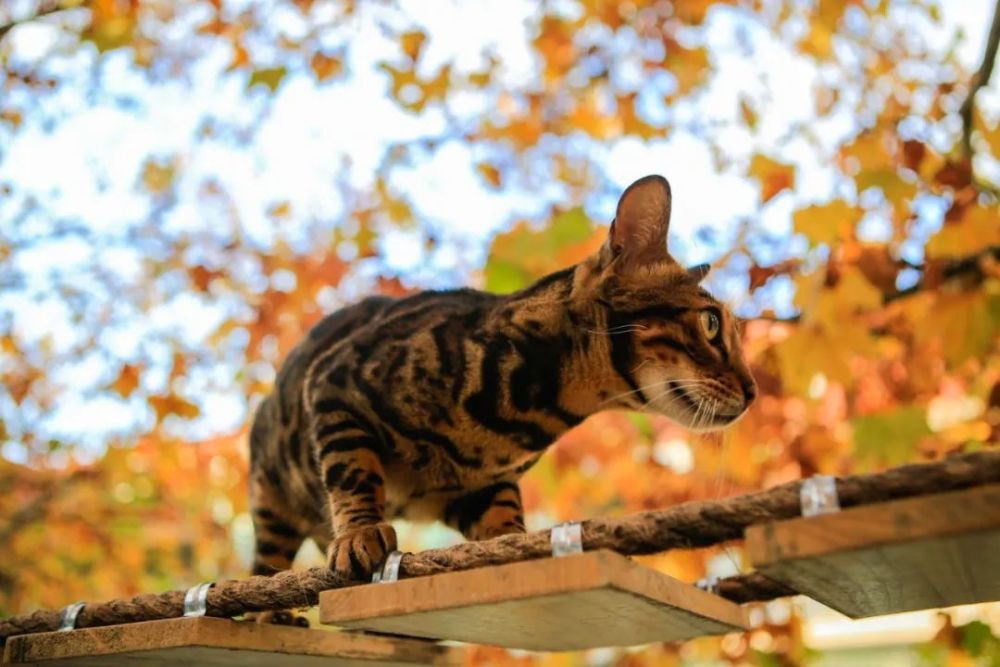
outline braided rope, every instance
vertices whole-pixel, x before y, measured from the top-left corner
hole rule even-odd
[[[720,500],[689,502],[669,509],[643,512],[617,519],[597,518],[582,522],[584,549],[610,549],[625,555],[650,554],[676,548],[702,547],[741,538],[744,530],[751,525],[796,517],[800,514],[799,481],[758,492]],[[939,462],[906,465],[878,473],[838,478],[837,491],[843,508],[1000,482],[1000,449],[955,455]],[[207,594],[207,615],[218,617],[231,617],[254,611],[287,609],[315,605],[322,590],[367,583],[342,577],[324,567],[218,582]],[[405,555],[399,567],[401,579],[547,557],[551,554],[549,529]],[[179,617],[183,615],[184,590],[142,595],[128,599],[86,604],[75,625],[81,628]],[[724,579],[719,584],[719,594],[737,602],[771,599],[796,592],[757,573]],[[57,630],[60,622],[60,611],[44,610],[0,620],[0,642],[13,635]]]

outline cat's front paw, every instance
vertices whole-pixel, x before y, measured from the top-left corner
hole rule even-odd
[[[331,542],[327,554],[329,567],[338,573],[351,578],[364,580],[370,579],[373,572],[385,559],[388,553],[397,549],[397,540],[394,528],[387,521],[348,530],[339,535]]]

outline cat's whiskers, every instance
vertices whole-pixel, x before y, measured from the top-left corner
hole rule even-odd
[[[641,409],[647,407],[652,403],[665,397],[672,393],[686,391],[689,387],[701,385],[705,382],[698,379],[687,379],[685,380],[669,380],[664,383],[656,383],[660,385],[672,382],[678,386],[672,387],[665,391],[650,398],[639,408]],[[676,400],[675,396],[672,400]]]
[[[676,384],[680,387],[684,387],[702,383],[700,380],[689,378],[683,379],[670,379],[660,382],[653,383],[616,395],[604,400],[600,406],[627,396],[665,385],[672,382]],[[643,365],[641,363],[633,372]]]

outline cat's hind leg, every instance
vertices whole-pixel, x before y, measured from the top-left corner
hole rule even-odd
[[[299,523],[280,500],[280,496],[265,477],[255,475],[251,480],[251,508],[255,534],[255,546],[252,570],[253,575],[269,576],[291,567],[295,557],[305,538],[304,532]],[[276,610],[248,614],[247,618],[257,622],[308,627],[308,620],[288,610]]]
[[[444,520],[450,526],[458,530],[468,539],[473,541],[490,539],[502,535],[525,532],[525,528],[519,488],[515,480],[506,480],[495,483],[462,496],[448,503],[444,511]]]

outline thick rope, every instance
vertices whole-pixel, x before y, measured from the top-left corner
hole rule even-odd
[[[741,538],[744,530],[751,525],[796,517],[800,514],[799,481],[762,491],[720,500],[689,502],[669,509],[643,512],[618,519],[597,518],[582,522],[583,547],[587,550],[610,549],[625,555],[650,554],[676,548],[703,547]],[[1000,482],[1000,449],[953,456],[939,462],[908,465],[873,474],[850,476],[836,480],[841,507],[849,507]],[[220,582],[207,593],[207,612],[210,616],[231,617],[254,611],[297,608],[316,605],[320,591],[364,583],[339,576],[324,568],[315,568]],[[547,557],[551,555],[549,529],[532,533],[508,535],[487,541],[467,543],[403,556],[400,577],[414,577]],[[184,591],[140,595],[130,599],[88,604],[78,618],[77,627],[91,627],[178,617],[182,615]],[[756,573],[723,580],[719,586],[720,595],[739,602],[787,596],[795,592]],[[57,630],[60,611],[45,610],[0,620],[0,642],[13,635]]]

